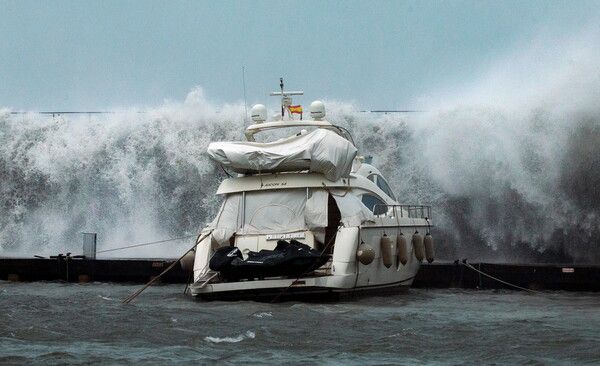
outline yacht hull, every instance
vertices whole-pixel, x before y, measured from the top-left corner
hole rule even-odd
[[[262,286],[255,287],[249,286],[240,286],[240,283],[232,283],[233,287],[225,284],[210,284],[201,289],[190,288],[192,295],[199,299],[209,301],[233,301],[246,300],[270,302],[297,301],[334,301],[357,298],[367,296],[388,296],[407,292],[412,284],[414,276],[394,283],[376,285],[360,286],[349,288],[341,288],[306,285],[310,278],[299,280],[273,280],[272,287],[264,287],[272,281],[263,280]]]

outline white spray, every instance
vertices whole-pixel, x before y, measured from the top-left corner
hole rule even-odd
[[[446,259],[464,258],[484,260],[554,260],[599,261],[600,159],[600,55],[597,29],[561,40],[538,38],[523,49],[498,61],[469,84],[439,90],[423,99],[427,112],[418,114],[362,114],[345,103],[326,101],[329,120],[350,130],[362,154],[375,156],[375,164],[381,168],[402,203],[420,203],[433,205],[437,251]],[[210,141],[243,139],[244,105],[215,106],[206,101],[201,88],[195,88],[183,103],[171,103],[140,113],[134,109],[115,114],[49,117],[34,114],[12,115],[8,109],[0,112],[0,256],[25,256],[81,252],[81,232],[90,231],[99,233],[99,250],[194,234],[215,214],[220,202],[214,194],[225,173],[206,158],[205,150]],[[194,241],[190,240],[113,253],[117,257],[176,257]]]

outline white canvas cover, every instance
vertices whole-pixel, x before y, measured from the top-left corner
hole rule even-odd
[[[269,143],[245,142],[213,142],[208,146],[208,155],[215,161],[235,172],[244,174],[249,173],[272,172],[307,170],[324,174],[327,179],[333,181],[349,176],[357,149],[347,140],[330,131],[323,129],[317,129],[312,132]]]
[[[272,234],[303,230],[305,229],[304,214],[304,210],[306,202],[306,189],[292,189],[290,190],[279,190],[255,191],[246,193],[246,198],[244,206],[244,223],[240,234]]]
[[[208,227],[213,229],[213,239],[223,246],[235,232],[240,235],[249,234],[275,234],[310,229],[305,222],[304,212],[307,200],[305,189],[293,189],[291,190],[271,190],[247,192],[245,195],[238,193],[227,195],[216,217]]]
[[[213,239],[223,246],[235,232],[240,235],[249,234],[272,234],[306,230],[311,230],[322,243],[324,239],[324,229],[327,225],[327,197],[331,192],[340,210],[342,223],[346,226],[358,226],[368,220],[374,220],[371,211],[355,196],[341,189],[324,189],[312,190],[311,197],[307,200],[306,189],[301,189],[280,190],[271,190],[246,192],[245,197],[242,193],[228,194],[217,216],[209,226],[213,231]]]
[[[307,201],[305,208],[304,214],[306,226],[312,231],[316,239],[321,242],[325,242],[325,229],[328,223],[328,211],[327,207],[328,203],[328,193],[323,189],[319,189],[315,190],[311,190],[312,195]]]
[[[304,213],[306,226],[310,228],[326,228],[328,221],[328,212],[327,208],[328,200],[328,193],[323,189],[313,189],[311,196],[307,201]]]
[[[373,221],[374,219],[372,212],[363,204],[359,198],[354,195],[349,193],[343,189],[330,189],[329,191],[335,200],[341,214],[341,222],[347,227],[358,226],[367,221]]]
[[[212,222],[208,226],[208,228],[213,229],[212,235],[214,240],[221,246],[226,244],[233,234],[237,232],[241,222],[240,211],[242,200],[242,193],[227,195],[217,215]]]

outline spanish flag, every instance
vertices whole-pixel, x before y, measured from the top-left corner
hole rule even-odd
[[[289,106],[289,111],[292,113],[301,114],[303,113],[301,105],[297,105],[295,106]]]

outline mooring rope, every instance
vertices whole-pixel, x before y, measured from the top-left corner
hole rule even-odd
[[[479,270],[470,264],[465,261],[463,261],[463,263],[466,267],[475,271],[483,275],[501,283],[526,291],[534,293],[543,294],[543,292],[533,290],[515,285],[497,278],[490,275],[480,270]]]
[[[212,229],[210,231],[201,237],[197,239],[195,244],[188,250],[178,259],[157,276],[153,278],[145,285],[133,294],[131,295],[123,301],[124,304],[128,304],[136,297],[140,294],[148,287],[173,268],[177,264],[190,252],[196,248],[199,244],[201,242],[212,233]]]
[[[352,292],[352,297],[356,296],[355,295],[357,285],[360,272],[360,264],[359,260],[355,260],[356,266],[356,276],[355,281]],[[361,227],[359,225],[358,230],[358,238],[356,239],[361,241],[361,243],[357,243],[359,247],[362,243],[363,243],[361,231]]]
[[[116,248],[103,250],[94,252],[94,254],[104,253],[114,251],[128,249],[132,248],[145,246],[162,243],[166,242],[180,240],[198,236],[195,234],[181,237],[179,237],[151,242],[139,244]]]

